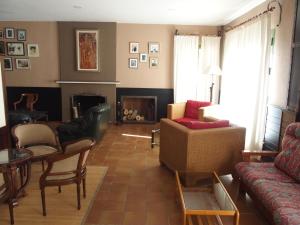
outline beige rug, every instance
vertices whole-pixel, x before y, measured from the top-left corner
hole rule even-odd
[[[84,222],[93,202],[95,194],[97,193],[102,183],[102,181],[107,171],[107,167],[88,166],[86,189],[87,187],[87,196],[85,200],[82,196],[81,199],[81,210],[77,210],[76,185],[72,185],[62,186],[62,193],[58,193],[58,187],[46,187],[46,197],[47,215],[45,218],[42,214],[41,200],[38,180],[41,174],[41,164],[34,164],[32,167],[32,176],[29,184],[26,188],[27,196],[18,200],[20,205],[14,208],[15,221],[15,225],[79,225],[84,224]],[[7,204],[0,204],[0,225],[10,224],[8,207]]]

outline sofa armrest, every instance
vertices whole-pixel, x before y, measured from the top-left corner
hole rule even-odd
[[[180,103],[168,104],[167,111],[167,118],[172,120],[184,117],[186,103],[184,102],[182,103]]]
[[[278,151],[259,151],[255,150],[255,151],[244,150],[243,152],[242,150],[243,161],[249,162],[251,161],[251,157],[256,157],[257,160],[257,157],[266,156],[272,157],[276,157],[279,153]]]

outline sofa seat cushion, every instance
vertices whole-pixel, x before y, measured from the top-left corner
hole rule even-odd
[[[186,125],[192,121],[199,121],[196,119],[188,118],[186,117],[182,117],[184,118],[180,118],[173,120],[176,122],[181,124],[185,126],[188,126]]]
[[[288,208],[278,208],[273,214],[273,219],[276,225],[299,225],[300,223],[300,209]]]
[[[209,106],[211,105],[211,102],[203,102],[199,101],[187,100],[185,110],[184,117],[195,119],[198,119],[198,112],[199,108]]]
[[[278,169],[274,166],[274,163],[268,163],[246,162],[239,162],[235,167],[236,172],[238,176],[238,177],[242,179],[244,183],[250,187],[252,187],[252,186],[256,180],[262,179],[271,180],[275,180],[279,182],[292,183],[296,182],[295,181],[283,172]]]
[[[259,179],[254,182],[252,186],[253,186],[252,190],[261,202],[266,208],[269,212],[273,212],[277,209],[284,207],[285,208],[292,208],[296,209],[300,208],[300,184],[296,183],[288,183],[280,182],[273,180]]]
[[[280,169],[285,172],[290,176],[300,182],[300,123],[293,123],[288,126],[285,132],[284,139],[283,137],[282,144],[282,150],[275,159],[275,165]]]
[[[191,129],[205,129],[216,128],[229,127],[230,125],[228,120],[216,120],[218,121],[209,122],[195,121],[191,121],[187,122],[186,126]]]

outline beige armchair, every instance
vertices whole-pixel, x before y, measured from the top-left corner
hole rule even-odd
[[[236,163],[242,160],[242,150],[244,149],[246,128],[245,128],[232,125],[229,127],[209,129],[200,129],[198,130],[190,129],[170,119],[182,118],[184,111],[184,103],[179,104],[172,104],[168,106],[168,118],[160,120],[160,149],[159,158],[161,163],[172,170],[187,171],[209,172],[216,171],[219,175],[232,173]],[[209,107],[199,108],[199,118],[204,121],[214,121],[214,117],[209,117],[210,113],[205,112],[206,108],[212,111],[215,107]]]
[[[28,123],[26,124],[19,124],[12,128],[12,134],[15,140],[17,148],[24,148],[28,149],[32,151],[33,155],[32,161],[42,161],[50,155],[59,151],[61,151],[61,147],[58,140],[57,136],[54,130],[47,125],[42,123]],[[44,170],[44,163],[43,168]]]
[[[94,140],[86,138],[87,139],[81,139],[77,141],[67,143],[63,148],[64,149],[63,153],[59,153],[49,156],[46,160],[48,165],[46,171],[41,175],[40,180],[40,187],[42,199],[43,215],[46,216],[45,187],[50,186],[59,186],[59,192],[61,192],[61,185],[77,184],[77,205],[78,211],[81,207],[80,198],[80,185],[82,182],[83,188],[83,193],[84,199],[86,196],[86,161],[88,156],[91,149],[95,144]]]

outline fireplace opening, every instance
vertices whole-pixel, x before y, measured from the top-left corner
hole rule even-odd
[[[121,114],[121,118],[124,123],[155,123],[157,118],[157,97],[155,96],[121,96],[121,103],[122,107]]]

